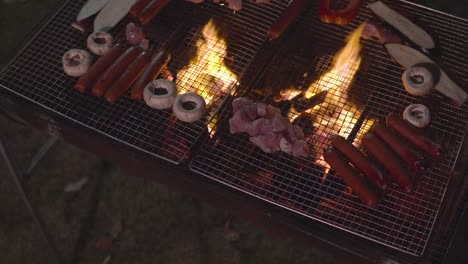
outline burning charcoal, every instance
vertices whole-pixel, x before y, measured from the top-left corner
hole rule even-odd
[[[328,92],[327,91],[323,91],[309,98],[305,98],[303,94],[300,95],[296,97],[291,101],[293,101],[293,105],[296,111],[299,112],[303,112],[315,106],[324,102]]]

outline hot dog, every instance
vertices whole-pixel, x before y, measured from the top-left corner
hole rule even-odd
[[[404,191],[411,192],[413,189],[413,182],[410,174],[406,168],[402,165],[400,161],[390,149],[385,145],[386,144],[373,133],[369,133],[363,136],[362,141],[364,147],[367,151],[369,155],[373,157],[380,163],[384,166],[391,176],[394,181],[400,186],[406,190]]]
[[[84,93],[103,72],[125,51],[124,47],[119,43],[111,48],[108,52],[97,60],[90,68],[86,73],[81,76],[75,85],[75,87],[79,92]]]
[[[92,94],[96,96],[102,96],[111,85],[123,72],[127,67],[138,55],[142,51],[136,47],[130,47],[109,67],[107,69],[95,83],[92,88]]]
[[[445,157],[445,152],[442,147],[442,146],[432,141],[421,133],[420,131],[396,114],[389,114],[386,119],[387,126],[395,130],[402,136],[420,149],[425,152],[433,158],[437,160],[441,160]]]
[[[150,61],[151,55],[149,51],[144,51],[132,62],[121,76],[113,84],[107,91],[105,95],[106,100],[112,103],[116,101],[129,89],[132,84],[138,77]]]
[[[131,98],[135,100],[143,100],[143,93],[144,89],[148,83],[158,76],[162,69],[169,61],[171,57],[169,53],[165,51],[161,51],[156,54],[148,65],[143,73],[138,79],[135,83],[132,88],[131,94]]]
[[[383,190],[387,189],[387,184],[384,177],[382,172],[360,151],[351,143],[344,138],[337,135],[331,136],[331,143],[333,147],[334,147],[346,156],[355,167],[359,170],[366,176],[368,180],[374,184],[379,188]]]
[[[374,126],[372,130],[375,134],[387,144],[390,148],[416,172],[423,172],[427,169],[424,163],[424,158],[418,153],[406,145],[403,141],[398,138],[398,136],[385,126],[380,124]]]
[[[165,6],[171,2],[171,0],[152,0],[142,11],[138,17],[140,23],[144,25],[150,22]]]
[[[152,1],[150,0],[139,0],[138,2],[133,5],[129,12],[129,14],[133,17],[138,17],[146,6]]]
[[[274,40],[281,36],[287,29],[297,18],[305,8],[308,1],[306,0],[292,0],[288,6],[278,18],[271,26],[267,32],[267,36],[269,40]]]
[[[325,160],[336,172],[339,177],[343,179],[346,183],[360,199],[364,205],[371,208],[376,206],[379,200],[378,194],[374,188],[370,184],[366,182],[365,178],[360,176],[358,172],[350,165],[348,161],[338,150],[332,147],[325,151],[323,156]]]

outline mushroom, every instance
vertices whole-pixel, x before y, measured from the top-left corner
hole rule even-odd
[[[144,100],[147,105],[152,108],[157,109],[166,109],[172,107],[172,106],[177,94],[177,91],[175,83],[171,81],[163,79],[158,79],[151,82],[145,87],[143,95],[144,95]]]
[[[88,70],[90,66],[92,61],[91,56],[87,51],[79,49],[71,49],[64,54],[62,58],[62,62],[64,71],[67,75],[75,77],[81,76],[83,74]]]
[[[88,36],[87,43],[87,47],[95,54],[100,56],[106,53],[113,45],[113,37],[109,33],[105,32],[98,31],[93,33]]]
[[[430,116],[430,112],[428,108],[424,105],[420,104],[414,104],[407,106],[403,113],[403,119],[408,121],[410,123],[416,127],[421,128],[426,127],[430,122],[431,117]]]
[[[180,120],[184,122],[193,122],[199,120],[203,116],[205,111],[206,105],[204,98],[199,95],[195,93],[186,93],[180,95],[176,97],[173,107],[173,112],[176,117]]]
[[[426,64],[418,64],[411,67],[404,72],[402,76],[402,81],[406,91],[412,95],[417,96],[423,96],[428,94],[432,92],[439,79],[439,75],[436,74],[437,66],[432,64],[424,63]]]

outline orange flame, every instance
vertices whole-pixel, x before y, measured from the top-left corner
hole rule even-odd
[[[361,58],[360,54],[361,48],[360,39],[363,29],[362,25],[347,37],[347,45],[335,55],[331,69],[319,78],[318,80],[311,84],[305,94],[306,98],[310,98],[319,92],[328,91],[327,95],[323,103],[314,107],[311,111],[319,111],[325,109],[329,112],[338,112],[337,115],[333,115],[329,118],[320,118],[320,123],[314,125],[321,128],[325,128],[326,131],[320,131],[318,132],[326,135],[337,134],[347,138],[351,132],[353,125],[357,123],[360,114],[356,106],[347,103],[347,92],[361,64]],[[324,175],[325,180],[330,168],[328,164],[324,161],[323,157],[320,153],[317,163],[326,167],[326,171]],[[375,120],[367,120],[365,129],[369,129]],[[293,119],[297,117],[298,113],[291,113],[290,118]],[[363,132],[357,135],[362,136]],[[335,126],[332,124],[338,124]]]
[[[211,105],[212,101],[219,98],[215,98],[228,91],[233,85],[237,83],[237,77],[233,72],[228,69],[224,63],[224,59],[227,54],[227,45],[225,39],[220,36],[220,32],[211,18],[202,29],[202,37],[195,43],[198,49],[197,53],[186,67],[181,70],[178,74],[177,85],[179,88],[179,93],[194,92],[200,94],[205,100],[207,105]]]

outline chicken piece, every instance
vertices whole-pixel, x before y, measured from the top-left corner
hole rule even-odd
[[[259,116],[268,118],[272,117],[277,114],[280,114],[280,110],[279,109],[275,107],[261,102],[258,102],[254,104],[257,106],[257,113]]]
[[[250,131],[245,131],[248,132],[250,136],[254,136],[265,133],[270,132],[281,132],[285,130],[286,130],[287,123],[285,122],[284,118],[283,118],[278,114],[271,118],[263,118],[257,119],[252,122],[252,126]]]
[[[250,98],[244,97],[240,97],[233,100],[232,105],[234,113],[235,113],[240,109],[245,106],[248,105],[252,104],[253,102]]]
[[[279,145],[281,137],[282,139],[282,135],[283,134],[270,131],[250,138],[249,140],[254,144],[260,148],[265,152],[268,153],[272,153],[276,152],[280,150],[280,146]]]

